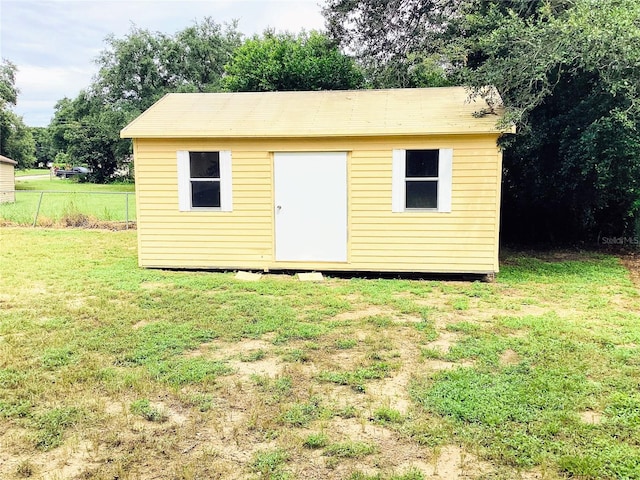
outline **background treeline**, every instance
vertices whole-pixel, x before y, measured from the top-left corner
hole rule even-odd
[[[500,108],[487,85],[494,85],[504,102],[505,123],[515,123],[519,134],[503,136],[504,170],[502,221],[503,240],[521,243],[591,243],[606,235],[640,239],[640,4],[635,0],[326,0],[323,11],[327,22],[327,33],[266,33],[245,40],[235,25],[219,25],[209,18],[173,35],[133,28],[124,38],[110,37],[97,61],[100,70],[91,84],[74,99],[61,99],[49,128],[27,129],[9,107],[15,103],[14,66],[5,61],[0,72],[2,154],[15,158],[24,166],[37,160],[89,164],[94,170],[94,181],[106,182],[130,156],[130,143],[117,137],[120,129],[167,92],[252,91],[342,89],[466,85],[472,94],[487,96],[492,107]]]
[[[102,183],[117,178],[121,168],[131,158],[131,141],[119,139],[119,130],[168,92],[184,92],[347,89],[364,87],[363,75],[353,59],[341,53],[336,43],[323,34],[315,32],[297,34],[268,32],[245,40],[235,24],[221,25],[208,18],[173,35],[134,28],[123,38],[107,37],[105,48],[96,60],[99,70],[92,83],[75,98],[63,98],[56,104],[54,117],[47,129],[32,129],[38,162],[53,162],[61,164],[86,164],[94,170],[90,181]],[[34,157],[13,156],[24,166],[35,161]]]

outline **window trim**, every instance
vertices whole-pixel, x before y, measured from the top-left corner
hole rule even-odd
[[[178,201],[179,211],[218,211],[229,212],[233,211],[232,204],[232,182],[231,151],[225,150],[209,150],[212,152],[218,152],[220,165],[220,207],[192,207],[191,180],[204,181],[218,181],[218,179],[210,179],[192,178],[190,170],[190,150],[181,150],[176,153],[177,161]],[[207,150],[192,150],[200,152]]]
[[[406,155],[407,149],[394,149],[392,153],[392,212],[396,213],[405,212],[430,212],[451,213],[452,179],[452,169],[453,149],[448,148],[438,149],[438,177],[417,177],[424,181],[437,179],[437,208],[430,209],[406,208],[406,184],[407,180],[416,181],[414,177],[407,179],[406,174]],[[411,150],[422,150],[420,149],[408,149]]]

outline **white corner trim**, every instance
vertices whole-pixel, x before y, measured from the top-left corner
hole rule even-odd
[[[453,149],[439,149],[439,174],[438,197],[438,212],[450,213],[452,209],[452,171]]]
[[[394,149],[392,155],[392,212],[396,213],[405,211],[405,174],[406,164],[405,160],[406,154],[406,150],[402,149]]]
[[[177,151],[177,174],[178,186],[178,203],[179,211],[191,211],[190,173],[189,151]]]

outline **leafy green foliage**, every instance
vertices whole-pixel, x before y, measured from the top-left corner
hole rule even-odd
[[[570,407],[574,402],[574,397],[585,389],[585,378],[568,376],[562,371],[548,371],[540,372],[525,364],[507,369],[500,374],[475,372],[471,369],[460,369],[440,374],[438,380],[428,392],[427,397],[418,397],[438,412],[468,423],[478,423],[497,427],[508,422],[531,423],[542,414],[554,410],[561,412]]]
[[[27,168],[33,165],[35,161],[35,144],[30,130],[25,125],[22,119],[11,110],[11,106],[16,104],[18,93],[19,93],[15,85],[15,78],[17,67],[9,61],[3,59],[0,65],[0,154],[18,162],[18,168]]]
[[[358,342],[355,339],[351,338],[343,338],[341,339],[337,339],[335,343],[336,344],[336,348],[344,350],[350,349],[356,346]]]
[[[168,418],[167,414],[161,409],[157,407],[151,405],[148,399],[140,399],[133,402],[130,407],[131,412],[144,418],[149,421],[154,422],[165,422]]]
[[[100,55],[98,59],[100,70],[95,88],[108,103],[113,104],[130,111],[134,110],[138,113],[146,109],[165,94],[171,92],[201,92],[218,90],[224,70],[224,66],[230,59],[235,49],[240,45],[241,35],[237,30],[236,22],[223,26],[208,17],[173,35],[174,36],[133,27],[124,38],[108,37],[106,41],[107,47]]]
[[[42,364],[45,368],[52,369],[67,365],[74,361],[75,356],[74,352],[71,348],[67,347],[61,348],[51,348],[47,349],[43,352],[42,359]]]
[[[262,451],[254,453],[254,459],[251,466],[252,471],[260,474],[262,478],[273,480],[283,480],[291,477],[283,470],[283,468],[290,456],[286,451],[279,449],[274,450]]]
[[[328,443],[329,439],[324,433],[313,433],[306,437],[303,443],[303,446],[310,449],[317,449],[325,447]]]
[[[356,89],[362,87],[363,77],[353,60],[339,51],[336,45],[321,33],[314,32],[295,35],[287,33],[278,34],[268,31],[261,37],[256,36],[248,40],[236,50],[232,59],[225,69],[227,74],[224,80],[225,89],[232,91],[271,91]]]
[[[17,101],[18,91],[15,85],[15,78],[17,67],[9,61],[3,59],[2,64],[0,64],[0,109],[4,109],[8,105],[15,105]]]
[[[30,130],[35,143],[35,155],[37,163],[42,163],[44,168],[50,162],[54,162],[56,154],[56,151],[53,145],[53,141],[50,130],[48,128],[40,127],[32,127]]]
[[[397,410],[389,407],[380,407],[375,410],[373,415],[373,419],[379,423],[384,424],[398,424],[403,422],[404,418],[402,414]]]
[[[30,130],[24,123],[22,119],[12,111],[8,109],[0,109],[0,154],[18,162],[17,168],[29,168],[35,164],[35,143]]]
[[[429,0],[390,0],[382,2],[375,0],[327,0],[323,12],[326,18],[330,37],[335,39],[347,50],[355,53],[356,57],[365,70],[368,82],[376,88],[407,87],[447,86],[456,82],[451,73],[447,58],[439,49],[443,43],[439,36],[445,30],[444,23],[452,21],[461,11],[458,2],[449,2],[445,5]]]
[[[342,458],[361,458],[376,452],[376,447],[372,445],[362,442],[346,441],[348,442],[335,443],[328,445],[324,450],[324,455]]]
[[[135,27],[123,38],[107,37],[107,45],[96,60],[100,68],[97,79],[74,99],[65,98],[58,102],[54,117],[49,127],[55,152],[65,154],[59,158],[75,165],[82,164],[92,168],[91,180],[98,183],[110,182],[131,156],[131,141],[119,138],[119,132],[125,125],[168,92],[193,92],[214,91],[219,89],[224,67],[236,47],[240,44],[241,36],[234,23],[223,27],[209,18],[202,20],[172,36]]]
[[[464,0],[457,2],[441,2],[429,0],[329,0],[324,10],[331,37],[356,54],[376,83],[394,86],[416,86],[409,73],[415,71],[415,62],[431,61],[449,81],[470,86],[472,93],[486,97],[491,106],[480,114],[495,114],[504,102],[504,127],[512,122],[518,125],[518,135],[503,137],[504,159],[503,239],[513,242],[595,242],[602,237],[631,238],[632,246],[640,236],[640,81],[640,5],[634,0],[603,2],[596,0]]]
[[[369,365],[358,368],[352,371],[324,371],[319,374],[319,379],[323,381],[334,383],[341,385],[347,385],[359,392],[364,392],[366,389],[365,381],[369,380],[380,379],[387,377],[392,369],[392,366],[386,362],[373,362]]]
[[[486,60],[466,73],[468,81],[475,86],[492,83],[498,87],[508,109],[508,117],[516,121],[525,120],[526,124],[520,135],[505,141],[504,235],[509,240],[549,241],[555,239],[574,241],[597,240],[601,237],[639,236],[640,232],[640,141],[637,130],[640,123],[639,82],[640,34],[636,24],[640,21],[640,6],[632,1],[598,3],[582,0],[564,11],[556,12],[541,8],[537,19],[529,20],[511,15],[476,46]]]
[[[68,428],[74,425],[80,420],[82,413],[79,409],[72,407],[63,407],[44,412],[37,416],[34,420],[37,431],[34,439],[37,448],[44,450],[49,450],[60,445],[63,439],[64,431]]]

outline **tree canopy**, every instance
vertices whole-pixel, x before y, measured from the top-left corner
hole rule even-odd
[[[503,138],[504,162],[503,230],[505,238],[517,241],[593,241],[600,235],[640,235],[640,118],[639,107],[640,69],[640,4],[634,0],[599,1],[589,0],[328,0],[324,10],[331,35],[346,48],[353,50],[363,64],[370,67],[378,81],[392,79],[391,86],[403,86],[416,60],[435,59],[449,81],[467,85],[472,93],[490,96],[492,91],[487,85],[495,86],[504,104],[506,122],[514,122],[520,131],[514,138]],[[396,74],[380,76],[385,70]]]
[[[242,40],[235,24],[223,26],[208,18],[204,20],[173,35],[133,27],[124,38],[107,37],[107,46],[98,57],[99,73],[92,83],[74,99],[63,99],[58,102],[50,127],[54,148],[58,151],[57,159],[62,162],[87,164],[93,171],[91,179],[98,182],[105,182],[112,178],[119,168],[129,160],[131,153],[130,141],[119,138],[119,132],[126,124],[168,92],[194,92],[219,90],[225,66]]]
[[[21,118],[13,112],[12,107],[16,104],[19,93],[15,85],[15,76],[17,68],[14,64],[7,60],[3,60],[0,64],[0,155],[6,156],[18,162],[18,168],[25,168],[33,165],[35,161],[35,144],[30,131]]]
[[[107,46],[97,58],[97,62],[100,68],[97,78],[91,88],[92,92],[109,104],[128,110],[143,111],[165,94],[169,92],[202,92],[219,90],[225,66],[231,59],[234,52],[241,43],[241,34],[237,31],[236,23],[224,26],[216,23],[210,17],[173,35],[132,27],[131,31],[123,38],[107,37]]]
[[[226,75],[223,81],[224,88],[233,91],[271,91],[356,89],[363,87],[363,76],[353,60],[339,51],[337,44],[318,32],[294,34],[267,31],[262,37],[254,36],[237,49],[230,62],[225,69]]]
[[[345,89],[362,87],[363,76],[353,60],[339,51],[336,44],[320,33],[278,34],[271,32],[243,41],[235,23],[223,26],[208,18],[173,35],[133,27],[124,38],[108,37],[106,47],[97,59],[100,70],[93,82],[74,99],[64,99],[58,102],[50,128],[52,143],[57,152],[57,160],[63,163],[85,163],[93,169],[92,180],[101,182],[108,181],[130,156],[130,142],[119,138],[120,129],[168,92],[206,92],[226,90],[238,91]]]

